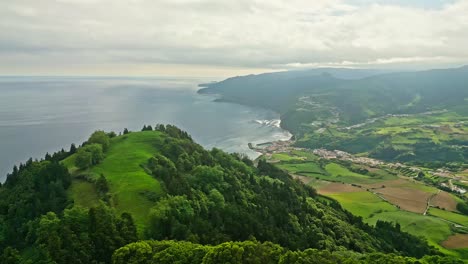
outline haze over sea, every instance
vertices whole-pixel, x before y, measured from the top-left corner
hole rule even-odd
[[[131,78],[51,77],[0,77],[0,172],[0,181],[4,181],[7,173],[11,171],[14,164],[26,161],[29,157],[41,159],[47,152],[52,153],[63,148],[68,150],[71,143],[80,144],[95,130],[122,132],[125,127],[132,131],[140,130],[144,124],[153,126],[158,123],[173,124],[189,132],[196,141],[207,148],[217,147],[229,152],[245,153],[252,157],[259,155],[247,147],[248,142],[257,143],[290,138],[290,134],[277,126],[278,114],[267,110],[226,103],[214,102],[213,97],[196,94],[197,84],[204,81],[196,79]]]

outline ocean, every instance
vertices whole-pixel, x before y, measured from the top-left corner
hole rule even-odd
[[[80,144],[95,130],[115,131],[117,134],[127,128],[132,131],[139,131],[144,125],[173,124],[188,132],[200,144],[209,149],[215,147],[231,152],[245,153],[254,159],[258,154],[248,148],[248,143],[259,143],[276,140],[287,140],[292,135],[279,127],[279,115],[268,110],[221,102],[214,102],[215,97],[197,94],[197,84],[206,81],[194,78],[138,78],[86,77],[0,77],[0,181],[4,181],[7,173],[11,171],[14,165],[26,161],[29,157],[40,159],[48,152],[52,153],[63,148],[68,150],[71,143]]]

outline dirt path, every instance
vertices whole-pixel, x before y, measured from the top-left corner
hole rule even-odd
[[[306,184],[306,185],[310,183],[313,179],[312,177],[303,176],[295,174],[290,174],[294,179],[298,179],[299,180],[303,183]]]
[[[426,215],[431,205],[431,200],[439,194],[440,194],[441,190],[437,190],[439,191],[437,193],[430,196],[427,200],[427,205],[425,210],[423,214],[424,215]]]

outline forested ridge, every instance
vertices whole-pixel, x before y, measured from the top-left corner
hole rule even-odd
[[[375,227],[363,223],[362,219],[347,212],[335,201],[319,196],[314,189],[301,183],[273,165],[260,160],[257,167],[245,156],[226,153],[218,149],[206,150],[194,142],[187,133],[171,125],[158,125],[153,128],[146,125],[141,133],[125,130],[122,135],[97,131],[81,146],[72,145],[69,151],[62,150],[39,161],[30,160],[14,169],[0,189],[0,263],[248,263],[326,263],[317,261],[324,258],[334,262],[367,263],[376,258],[387,259],[393,263],[417,263],[415,258],[423,258],[420,263],[458,263],[453,258],[444,256],[421,239],[401,231],[398,224],[378,222]],[[129,154],[110,152],[126,142],[143,142],[155,151],[137,167],[142,168],[149,178],[161,185],[162,193],[151,190],[131,194],[147,201],[151,206],[143,216],[130,214],[119,207],[117,188],[125,179],[106,178],[107,171],[94,174],[92,168],[119,155],[123,157]],[[84,179],[92,184],[97,203],[78,204],[72,198],[72,187]],[[145,224],[139,228],[137,221]]]

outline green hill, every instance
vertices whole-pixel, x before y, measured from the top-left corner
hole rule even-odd
[[[137,133],[132,133],[111,139],[110,147],[105,156],[102,162],[86,170],[77,171],[74,163],[75,154],[62,161],[77,177],[73,183],[69,192],[76,205],[88,207],[97,204],[99,198],[93,182],[98,179],[101,174],[104,175],[109,185],[109,191],[112,195],[112,205],[119,212],[128,212],[132,214],[135,219],[137,224],[141,230],[147,222],[148,214],[149,210],[155,203],[146,197],[151,196],[155,199],[159,198],[163,193],[160,183],[147,173],[142,166],[158,151],[158,146],[162,146],[164,137],[161,132],[145,131]]]
[[[338,149],[354,153],[362,153],[377,158],[392,161],[426,163],[466,162],[468,155],[468,125],[467,121],[468,109],[468,65],[461,68],[399,73],[371,74],[359,77],[360,70],[344,69],[324,69],[320,71],[287,72],[253,75],[230,78],[220,82],[210,84],[205,88],[198,90],[202,94],[217,94],[221,96],[218,100],[263,107],[274,110],[281,114],[281,126],[294,134],[299,147]],[[343,78],[343,71],[350,76],[354,71],[356,78],[351,79]],[[441,166],[441,164],[434,164],[430,166]]]
[[[117,136],[113,133],[96,132],[80,147],[46,156],[42,161],[29,161],[15,169],[0,190],[0,246],[3,251],[2,260],[7,258],[30,260],[36,263],[90,263],[94,260],[109,264],[113,252],[126,244],[140,239],[183,240],[205,245],[234,241],[256,240],[275,243],[289,250],[302,250],[313,248],[325,251],[350,251],[366,255],[373,252],[390,253],[412,257],[440,254],[424,241],[401,231],[399,226],[379,221],[373,227],[363,223],[361,218],[344,211],[338,203],[318,197],[315,190],[293,179],[281,170],[261,160],[256,168],[248,158],[235,154],[229,154],[217,149],[208,151],[192,141],[189,135],[175,127],[158,125],[156,131],[147,127],[141,132],[132,132]]]

